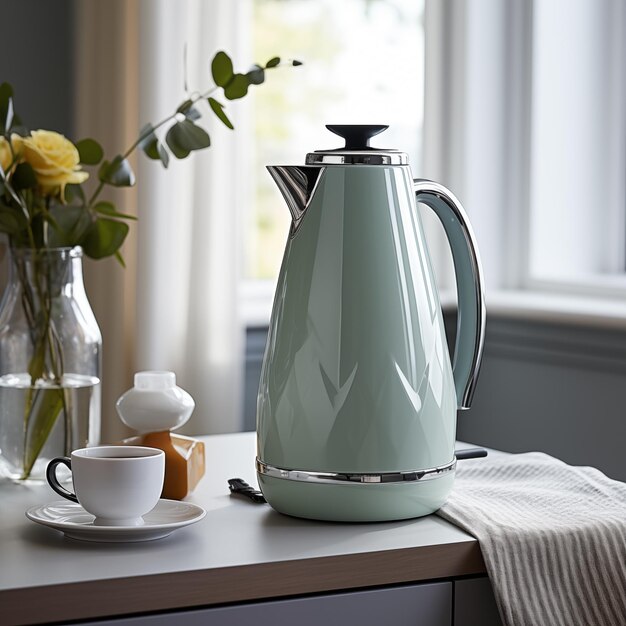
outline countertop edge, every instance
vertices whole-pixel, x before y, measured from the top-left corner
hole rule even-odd
[[[255,564],[203,570],[195,570],[5,590],[0,591],[0,623],[8,625],[43,623],[150,613],[173,609],[181,610],[243,602],[260,601],[301,595],[433,580],[485,574],[485,566],[478,542],[473,539],[456,543]],[[45,591],[45,604],[40,598]]]

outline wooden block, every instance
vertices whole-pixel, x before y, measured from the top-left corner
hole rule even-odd
[[[193,491],[205,473],[205,460],[204,443],[193,438],[165,431],[156,433],[151,433],[125,439],[121,443],[125,445],[142,445],[162,449],[165,453],[165,477],[162,497],[167,499],[182,500]]]

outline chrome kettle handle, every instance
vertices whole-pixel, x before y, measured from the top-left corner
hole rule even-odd
[[[416,200],[425,204],[431,208],[442,223],[452,251],[455,270],[458,300],[457,332],[453,363],[453,367],[458,409],[470,409],[480,368],[484,343],[486,313],[483,275],[478,251],[469,221],[460,203],[448,189],[435,182],[422,179],[414,179],[413,184]]]

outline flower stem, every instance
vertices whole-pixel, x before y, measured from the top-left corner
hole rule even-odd
[[[33,249],[30,258],[31,268],[30,275],[26,267],[27,262],[23,259],[14,258],[24,296],[22,302],[27,305],[24,310],[28,321],[33,349],[28,370],[31,379],[24,407],[23,479],[28,478],[36,461],[40,454],[61,411],[65,411],[65,449],[67,453],[71,450],[72,432],[71,417],[68,413],[68,406],[62,385],[63,365],[62,347],[52,320],[52,311],[55,285],[51,273],[58,268],[52,267],[50,258],[42,257],[45,252]],[[45,383],[51,383],[51,387]]]

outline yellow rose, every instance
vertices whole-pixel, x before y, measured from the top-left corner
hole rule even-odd
[[[16,134],[12,134],[11,137],[10,142],[4,137],[0,135],[0,165],[5,173],[8,174],[12,163],[17,163],[22,159],[20,159],[22,148],[22,138]]]
[[[21,154],[23,150],[23,138],[19,135],[13,133],[10,140],[13,151],[13,154],[16,158],[18,162],[21,162]]]
[[[0,167],[2,168],[3,172],[7,173],[10,167],[13,160],[13,157],[10,145],[6,138],[0,135]]]
[[[44,195],[59,195],[62,199],[66,184],[80,184],[88,178],[88,173],[80,170],[78,149],[62,135],[52,131],[36,130],[28,137],[22,138],[14,148],[21,151],[22,160],[30,164],[34,171],[40,188]]]

